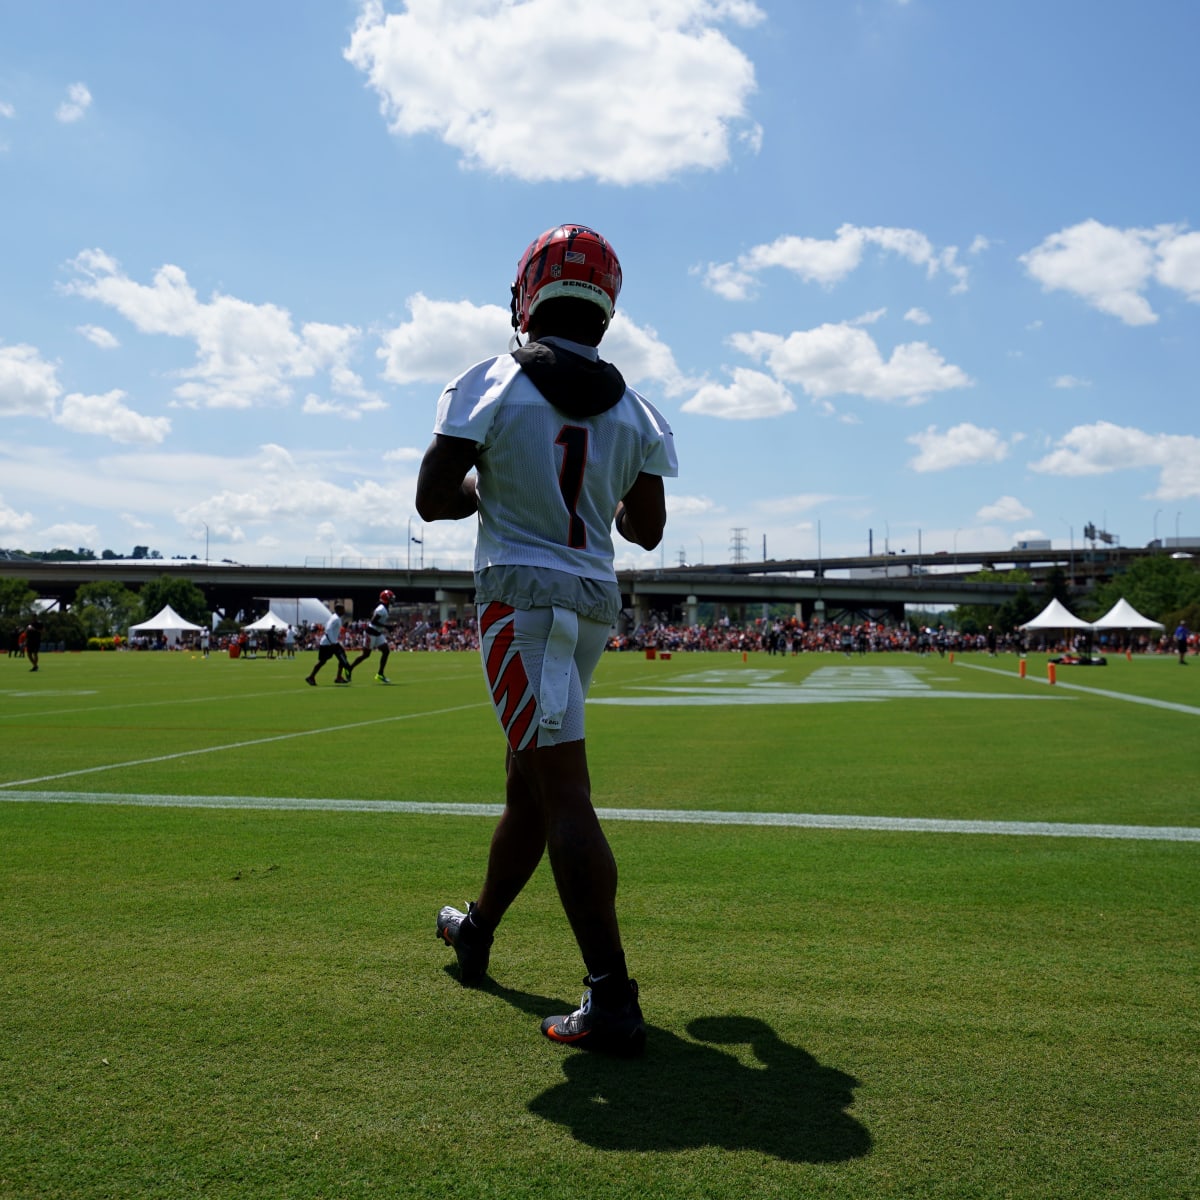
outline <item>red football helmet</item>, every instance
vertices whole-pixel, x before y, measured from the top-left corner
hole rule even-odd
[[[380,603],[387,605],[391,603],[395,598],[394,593],[390,590],[385,589],[381,592],[379,597]]]
[[[530,244],[519,261],[516,279],[512,286],[512,326],[519,332],[526,333],[531,315],[542,301],[556,297],[570,297],[587,300],[596,304],[603,310],[606,324],[612,315],[622,282],[622,272],[618,258],[606,239],[591,228],[575,224],[564,224],[546,231]]]

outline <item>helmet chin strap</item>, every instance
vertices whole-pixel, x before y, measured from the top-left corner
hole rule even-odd
[[[518,332],[514,330],[509,340],[508,349],[510,353],[521,347],[522,343]]]

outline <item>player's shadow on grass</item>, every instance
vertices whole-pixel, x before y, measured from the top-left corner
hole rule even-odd
[[[850,1160],[868,1154],[873,1142],[866,1128],[847,1112],[859,1081],[838,1069],[821,1065],[811,1054],[780,1039],[769,1025],[759,1018],[729,1015],[695,1018],[686,1029],[693,1042],[655,1026],[648,1026],[645,1058],[625,1062],[562,1047],[565,1079],[533,1099],[528,1106],[532,1113],[567,1127],[577,1140],[599,1149],[669,1151],[707,1146],[756,1150],[787,1161],[819,1163]],[[562,1009],[558,1001],[506,989],[489,981],[489,991],[531,1014],[543,1016]],[[756,1065],[745,1065],[738,1057],[716,1046],[748,1045]]]

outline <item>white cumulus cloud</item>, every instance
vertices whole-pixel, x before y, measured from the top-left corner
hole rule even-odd
[[[496,305],[476,305],[468,301],[433,300],[419,292],[408,298],[409,320],[381,334],[381,345],[376,353],[383,363],[383,377],[400,385],[427,384],[439,388],[469,365],[505,351],[512,333],[509,310]],[[659,339],[654,329],[639,326],[618,310],[602,343],[601,356],[616,363],[630,386],[652,385],[656,391],[669,395],[679,394],[690,386],[668,346]]]
[[[59,413],[55,417],[56,423],[75,432],[108,437],[117,442],[150,445],[161,443],[170,431],[172,422],[166,417],[148,417],[136,412],[123,403],[126,394],[117,388],[102,395],[69,394],[63,399]]]
[[[126,275],[116,260],[101,250],[87,250],[70,262],[76,276],[65,285],[65,291],[108,305],[128,320],[142,333],[161,334],[190,340],[196,345],[196,363],[177,372],[186,381],[174,389],[181,402],[198,406],[240,408],[288,401],[292,395],[292,381],[328,372],[333,392],[367,401],[374,399],[348,363],[361,331],[353,327],[309,322],[296,329],[290,311],[271,303],[257,304],[217,293],[208,301],[200,300],[182,268],[168,263],[159,268],[150,284],[141,284]]]
[[[120,343],[116,336],[105,328],[88,324],[77,326],[77,331],[88,340],[101,349],[113,349],[119,347]]]
[[[896,346],[886,360],[870,334],[856,324],[824,324],[812,330],[794,332],[787,337],[761,332],[734,334],[729,341],[735,349],[767,365],[776,378],[786,384],[799,384],[812,398],[824,398],[842,393],[880,400],[918,401],[931,393],[970,386],[972,381],[962,369],[945,361],[940,353],[922,341]]]
[[[794,410],[796,405],[788,389],[768,374],[742,367],[732,370],[732,382],[727,385],[705,383],[682,406],[682,411],[727,419],[748,420],[772,417]]]
[[[1152,497],[1164,500],[1176,500],[1200,497],[1200,437],[1189,434],[1157,434],[1102,421],[1090,425],[1076,426],[1065,434],[1049,454],[1030,465],[1032,470],[1045,474],[1069,477],[1092,476],[1125,470],[1151,468],[1159,470],[1159,483]]]
[[[859,227],[844,223],[831,240],[787,234],[772,242],[755,246],[732,263],[712,263],[705,268],[704,281],[707,287],[726,299],[739,300],[749,298],[754,292],[761,274],[770,268],[780,268],[791,272],[804,281],[829,287],[843,280],[861,265],[866,251],[871,247],[896,255],[923,269],[929,278],[943,271],[955,280],[952,291],[966,290],[968,280],[967,269],[957,262],[957,249],[953,246],[938,250],[926,235],[916,230],[890,227]]]
[[[906,440],[918,447],[918,454],[908,462],[914,470],[921,473],[944,470],[961,466],[996,463],[1003,461],[1008,453],[1008,446],[997,430],[981,428],[970,423],[961,423],[941,433],[936,426],[930,426],[924,431],[911,436]]]
[[[398,136],[435,135],[461,154],[464,165],[535,182],[589,179],[622,185],[660,181],[690,169],[717,169],[728,163],[734,143],[754,151],[762,137],[748,115],[747,101],[756,88],[753,64],[723,33],[722,25],[750,27],[765,17],[751,0],[611,0],[599,5],[589,0],[426,0],[406,4],[403,12],[387,13],[379,0],[366,0],[345,53],[345,58],[366,76],[392,132]]]
[[[824,493],[804,493],[767,499],[758,502],[757,509],[767,515],[783,517],[810,512],[836,500],[844,499],[834,494]]]
[[[354,529],[384,531],[401,543],[411,507],[411,478],[384,485],[374,480],[358,480],[343,484],[330,476],[326,462],[302,459],[277,445],[266,444],[252,457],[228,462],[225,471],[232,484],[194,503],[177,508],[173,516],[185,528],[207,522],[214,531],[248,537],[247,530],[269,531],[273,526],[296,522],[309,525],[324,544],[340,532]]]
[[[38,530],[38,537],[42,545],[73,548],[82,546],[96,549],[100,547],[100,532],[95,525],[71,522],[62,522]]]
[[[70,85],[67,90],[67,99],[60,104],[56,111],[56,119],[63,123],[72,123],[80,120],[91,106],[93,99],[88,87],[83,82],[77,82]]]
[[[992,503],[981,507],[977,512],[976,517],[983,521],[1008,523],[1027,519],[1033,515],[1031,511],[1017,499],[1005,494]]]
[[[1200,303],[1200,233],[1193,232],[1165,239],[1159,246],[1159,258],[1156,268],[1156,278],[1163,285],[1183,292],[1190,301]]]
[[[377,355],[383,362],[383,377],[396,384],[424,383],[440,387],[469,365],[504,351],[512,331],[509,311],[497,305],[475,305],[468,301],[441,301],[417,293],[408,299],[409,320],[384,333]]]
[[[24,534],[30,530],[35,522],[34,516],[27,511],[22,513],[17,511],[5,502],[0,493],[0,537],[7,541],[13,538]]]
[[[48,418],[53,415],[55,402],[62,391],[57,379],[56,366],[44,360],[36,348],[25,343],[12,346],[0,346],[0,416],[28,415]]]
[[[1046,291],[1061,290],[1075,294],[1096,309],[1133,326],[1153,324],[1159,319],[1145,293],[1152,281],[1183,293],[1188,300],[1200,303],[1200,233],[1187,233],[1178,225],[1161,225],[1151,228],[1118,229],[1090,219],[1054,233],[1018,259]]]

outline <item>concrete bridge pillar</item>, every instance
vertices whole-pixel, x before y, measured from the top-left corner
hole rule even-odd
[[[453,617],[461,621],[466,619],[467,613],[468,597],[466,593],[448,591],[444,589],[436,589],[435,594],[435,600],[439,607],[439,619],[442,624]]]
[[[633,611],[633,618],[635,627],[648,625],[650,620],[650,605],[648,599],[635,593],[630,593],[630,606]]]

